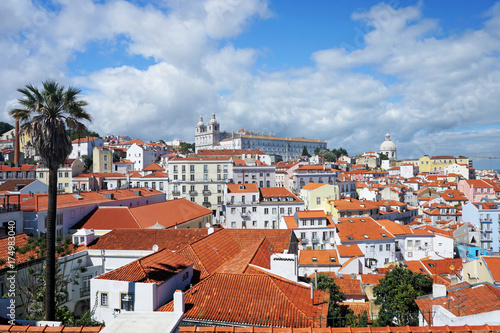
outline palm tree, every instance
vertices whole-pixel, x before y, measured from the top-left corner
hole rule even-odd
[[[78,98],[79,90],[72,87],[65,88],[52,80],[42,81],[43,91],[29,84],[18,90],[23,96],[18,101],[21,106],[10,111],[10,115],[21,122],[23,131],[31,134],[34,148],[37,156],[39,156],[49,170],[47,226],[46,235],[47,244],[46,257],[46,275],[45,318],[50,321],[55,320],[55,235],[57,200],[57,171],[59,167],[67,158],[71,152],[72,144],[66,129],[70,129],[85,133],[86,127],[81,120],[91,121],[91,116],[82,108],[88,104]]]

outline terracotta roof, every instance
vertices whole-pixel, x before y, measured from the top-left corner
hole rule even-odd
[[[247,166],[247,164],[245,160],[238,159],[234,159],[236,160],[233,160],[233,164],[236,166]]]
[[[339,256],[345,256],[349,257],[358,256],[364,256],[364,254],[361,250],[357,244],[349,244],[345,245],[337,245],[337,250],[339,254]]]
[[[345,211],[354,210],[358,211],[361,210],[378,209],[379,206],[372,201],[366,200],[359,200],[351,198],[347,199],[335,200],[330,201],[333,202],[335,208],[339,211]]]
[[[229,157],[190,157],[182,158],[178,157],[176,158],[175,158],[170,161],[171,163],[175,162],[192,161],[229,161],[232,159]]]
[[[298,227],[296,222],[293,216],[285,216],[283,217],[288,229],[297,229]]]
[[[496,256],[483,256],[482,258],[485,262],[488,267],[495,282],[500,282],[500,257]]]
[[[380,225],[382,226],[393,235],[412,235],[429,236],[433,236],[433,233],[430,232],[425,230],[411,228],[405,225],[400,224],[390,220],[377,220],[376,222]]]
[[[341,266],[338,259],[337,250],[303,250],[299,252],[299,265],[334,265]]]
[[[83,138],[79,138],[72,141],[72,143],[82,143],[94,141],[95,140],[100,138],[96,137],[85,137]]]
[[[290,281],[271,274],[233,274],[217,273],[194,286],[192,292],[185,292],[185,298],[186,310],[183,317],[187,319],[205,320],[252,325],[264,325],[298,327],[307,327],[315,325],[326,326],[326,318],[329,298],[328,293],[316,290],[312,304],[310,298],[310,287]],[[156,311],[173,311],[173,301],[161,307]],[[248,292],[240,292],[244,289]]]
[[[119,142],[119,145],[133,145],[134,143],[140,146],[145,144],[145,142],[139,139],[133,139],[135,140],[124,142]]]
[[[40,251],[40,249],[34,241],[31,245],[28,244],[30,237],[24,233],[20,233],[15,235],[15,244],[18,248],[15,254],[15,264],[19,264],[30,261],[35,259],[44,257]],[[9,258],[9,236],[0,237],[0,259],[6,260],[4,264],[0,265],[0,269],[4,268],[10,265]],[[86,247],[82,245],[74,247],[72,244],[67,245],[67,250],[59,253],[56,252],[56,257],[60,257],[64,256],[68,254],[75,253],[85,249]],[[56,245],[56,248],[60,248],[64,249],[65,245],[66,244]],[[21,254],[21,249],[26,249],[26,251],[23,250]]]
[[[327,184],[321,183],[314,183],[310,182],[303,186],[302,189],[307,190],[314,190],[323,186]]]
[[[172,251],[178,251],[188,245],[208,235],[208,229],[193,229],[180,228],[176,229],[115,229],[98,238],[87,246],[90,249],[118,250],[151,250],[155,243],[161,249],[166,248]]]
[[[36,171],[37,169],[37,165],[26,164],[22,164],[18,166],[0,165],[0,171],[6,172],[19,171]]]
[[[442,297],[434,298],[430,295],[420,297],[415,300],[421,312],[427,314],[431,312],[433,306],[439,305],[456,316],[459,317],[491,312],[500,310],[500,290],[489,283],[484,283],[480,284],[454,287],[447,289],[447,297]],[[432,324],[432,318],[431,316],[429,324]],[[426,315],[425,319],[429,322],[429,319]]]
[[[360,276],[362,284],[374,285],[378,285],[381,279],[385,278],[385,275],[383,274],[361,274],[358,276]]]
[[[212,214],[212,211],[189,200],[182,198],[147,205],[132,207],[130,209],[133,215],[140,224],[142,228],[147,228],[156,224],[157,222],[167,228],[171,228],[184,223],[190,221]]]
[[[341,291],[346,295],[357,296],[363,296],[365,295],[361,287],[361,280],[357,279],[345,278],[338,278],[334,277],[334,282],[339,286]]]
[[[340,218],[336,225],[338,230],[338,234],[342,242],[359,241],[367,241],[375,239],[391,239],[396,238],[386,230],[381,227],[377,222],[370,217],[363,217],[361,218]]]
[[[271,187],[269,188],[260,188],[260,192],[263,198],[264,197],[270,197],[268,198],[277,197],[293,197],[295,201],[302,201],[287,189],[283,187]]]
[[[260,241],[260,242],[248,247],[243,249],[233,258],[220,268],[217,272],[220,273],[227,273],[242,274],[246,272],[250,264],[262,267],[270,270],[270,258],[273,253],[271,243],[265,238]]]
[[[36,180],[34,179],[10,179],[0,185],[0,191],[20,191],[15,187],[19,187],[21,186],[23,187],[30,184]]]
[[[76,193],[58,194],[57,197],[57,205],[58,209],[69,207],[75,207],[85,205],[96,205],[108,202],[115,202],[128,199],[137,198],[138,196],[135,191],[140,189],[119,189],[117,190],[102,190],[98,192],[93,191]],[[45,211],[48,207],[48,194],[35,194],[33,197],[21,203],[21,210],[26,211]],[[145,197],[161,195],[164,195],[164,193],[152,189],[140,188],[141,196]],[[114,197],[114,201],[103,195],[106,193],[112,193]]]
[[[90,333],[99,332],[104,329],[104,326],[88,327],[79,326],[81,327],[60,326],[35,326],[27,325],[29,326],[11,325],[0,325],[0,332],[4,333],[5,332],[48,332],[57,333],[70,332],[75,333],[82,332],[86,332]]]
[[[408,269],[415,273],[419,273],[424,274],[431,275],[431,273],[423,263],[419,260],[407,260],[406,262],[405,260],[406,268]]]
[[[338,305],[343,309],[348,310],[352,310],[354,315],[357,316],[361,315],[366,314],[368,315],[368,319],[370,322],[370,318],[369,313],[370,313],[369,308],[370,303],[368,302],[339,302]]]
[[[83,219],[70,229],[78,229],[82,228],[100,230],[111,230],[119,228],[148,228],[153,226],[157,223],[166,228],[172,228],[194,220],[207,215],[212,214],[212,211],[185,199],[176,199],[167,201],[129,208],[130,207],[111,207],[101,206],[87,218]]]
[[[298,170],[324,170],[329,172],[338,171],[340,171],[329,167],[325,167],[322,165],[303,165],[299,167]]]
[[[297,215],[299,219],[316,218],[327,218],[328,215],[322,210],[309,210],[305,211],[297,211]]]
[[[152,163],[147,166],[143,168],[143,171],[165,171],[165,169],[158,164],[156,163]]]
[[[149,178],[164,178],[168,177],[168,174],[160,171],[155,171],[150,174],[145,175],[140,178],[146,179]]]
[[[500,329],[500,325],[485,325],[478,326],[467,325],[461,326],[433,326],[415,327],[411,326],[397,327],[374,327],[372,326],[360,328],[346,327],[310,327],[300,330],[290,327],[276,328],[278,327],[259,327],[251,326],[247,327],[233,326],[224,327],[210,326],[179,326],[179,333],[295,333],[351,333],[355,332],[376,333],[382,332],[389,333],[395,332],[416,333],[426,332],[431,333],[458,332],[456,333],[487,333],[498,332]]]
[[[178,273],[192,265],[192,263],[177,254],[165,249],[164,249],[141,258],[107,273],[106,273],[95,278],[97,279],[147,283],[153,283],[160,284],[174,276]]]
[[[242,193],[255,192],[253,193],[259,192],[258,188],[256,183],[249,183],[247,184],[227,184],[228,193]]]
[[[431,274],[437,275],[448,274],[455,274],[462,269],[463,265],[462,259],[460,258],[455,259],[451,258],[446,258],[434,260],[424,258],[420,260],[425,266],[427,270],[431,272]]]

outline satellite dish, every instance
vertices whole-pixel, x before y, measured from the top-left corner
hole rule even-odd
[[[210,228],[210,224],[208,221],[206,224],[206,228]]]
[[[158,251],[159,248],[157,244],[154,244],[152,248],[152,249],[154,252]]]
[[[453,265],[449,265],[451,266],[449,267],[451,271],[454,271],[455,270],[455,266],[452,264]]]

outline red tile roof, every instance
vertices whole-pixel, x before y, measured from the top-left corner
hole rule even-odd
[[[482,258],[485,262],[488,267],[495,282],[500,282],[500,257],[496,256],[483,256]]]
[[[253,192],[255,193],[259,192],[258,188],[256,183],[250,183],[248,184],[227,184],[228,193],[244,193]]]
[[[300,199],[287,189],[283,187],[272,187],[268,188],[260,188],[260,192],[262,197],[264,198],[283,197],[293,197],[295,201],[301,201]]]
[[[303,186],[302,189],[307,190],[314,190],[323,186],[327,184],[321,183],[314,183],[310,182]]]
[[[178,251],[190,244],[202,238],[207,237],[208,233],[208,229],[192,229],[181,228],[177,229],[115,229],[108,233],[98,238],[87,247],[90,249],[118,250],[151,250],[154,244],[158,245],[160,249],[166,248],[172,251]]]
[[[35,326],[27,325],[29,326],[11,325],[0,325],[0,333],[9,332],[48,332],[57,333],[70,332],[75,333],[82,332],[95,333],[99,332],[104,329],[104,326],[88,327],[79,326],[81,327],[57,326]]]
[[[99,207],[90,217],[79,222],[71,228],[76,229],[83,228],[101,230],[111,230],[119,228],[148,228],[153,226],[157,223],[167,228],[172,228],[205,216],[210,216],[212,211],[190,201],[182,198],[140,206],[132,207]]]
[[[364,241],[376,239],[391,239],[396,238],[386,230],[381,227],[377,222],[370,217],[363,217],[361,218],[340,218],[336,225],[338,230],[338,234],[342,242],[359,241]]]
[[[72,141],[72,143],[81,143],[94,141],[95,140],[100,138],[96,137],[85,137],[83,138],[79,138]]]
[[[158,164],[156,163],[152,163],[147,166],[143,168],[143,171],[165,171],[165,169]]]
[[[361,280],[357,279],[345,278],[334,278],[334,282],[338,285],[341,291],[347,296],[363,296],[365,295],[361,287]]]
[[[148,283],[153,283],[160,284],[192,265],[192,263],[177,254],[165,249],[164,249],[134,261],[126,265],[99,276],[95,279]]]
[[[453,287],[447,290],[447,297],[442,297],[434,298],[430,295],[420,297],[415,300],[420,310],[424,315],[433,311],[432,307],[437,305],[441,306],[454,315],[459,317],[491,312],[500,310],[500,289],[499,289],[488,283],[482,283],[484,284]],[[430,318],[426,316],[425,318],[428,322],[430,320],[429,324],[432,324],[432,317]]]
[[[299,252],[299,265],[332,265],[341,266],[338,259],[338,255],[336,250],[303,250]]]
[[[326,319],[329,295],[325,292],[315,290],[313,303],[310,298],[310,288],[290,281],[271,274],[233,274],[217,273],[194,286],[192,292],[185,292],[185,298],[186,310],[184,316],[187,319],[218,321],[251,325],[265,326],[269,325],[276,326],[300,327],[319,326],[326,326]],[[173,301],[161,307],[156,311],[173,311]],[[248,292],[240,292],[244,289]]]
[[[378,285],[381,279],[385,278],[385,275],[383,274],[360,274],[360,276],[362,284],[374,285]]]
[[[258,149],[221,149],[219,150],[198,150],[197,155],[200,156],[236,156],[244,154],[259,155],[265,155],[265,154],[262,150]]]
[[[76,193],[58,194],[57,199],[57,205],[58,209],[69,207],[75,207],[85,205],[90,205],[94,204],[96,205],[108,202],[115,202],[119,200],[124,200],[136,198],[139,196],[133,191],[137,191],[139,189],[120,189],[118,190],[102,190],[98,192],[92,192],[94,191]],[[21,203],[21,210],[26,211],[45,211],[48,207],[48,194],[35,194],[33,197]],[[146,197],[164,195],[164,193],[152,189],[140,188],[141,196]],[[106,193],[112,193],[114,197],[114,201],[103,195]]]
[[[364,256],[363,252],[361,250],[357,244],[349,244],[345,245],[337,245],[337,249],[339,254],[339,256],[345,256],[349,257],[358,256]]]

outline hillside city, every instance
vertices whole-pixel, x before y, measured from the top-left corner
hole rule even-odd
[[[405,331],[492,332],[490,325],[500,325],[500,178],[495,170],[475,170],[470,156],[426,155],[411,159],[400,159],[390,133],[380,138],[380,149],[353,155],[340,147],[328,147],[326,142],[313,138],[280,137],[246,129],[223,131],[215,114],[193,121],[194,144],[179,140],[148,142],[133,137],[96,134],[72,139],[72,154],[58,170],[56,227],[58,267],[58,307],[78,317],[87,316],[99,326],[85,327],[89,333],[123,328],[144,329],[153,324],[169,332],[292,332],[296,329],[338,327],[337,332],[351,332],[351,327],[406,326]],[[1,135],[0,146],[0,295],[9,294],[9,228],[15,228],[16,293],[0,299],[0,328],[8,332],[8,305],[14,298],[16,323],[29,327],[39,320],[36,312],[44,252],[48,204],[48,169],[36,155],[29,134],[11,129]]]

